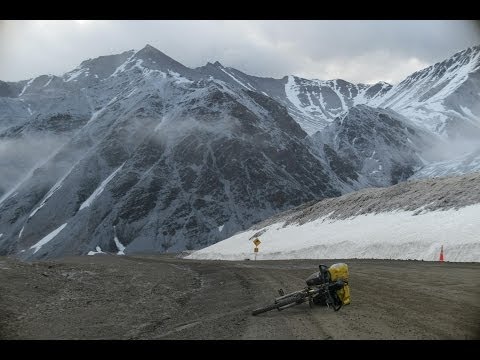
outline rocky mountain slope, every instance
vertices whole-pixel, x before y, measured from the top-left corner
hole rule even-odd
[[[89,252],[98,246],[104,251],[120,251],[124,246],[130,251],[171,251],[211,244],[277,212],[313,199],[340,195],[339,181],[324,162],[311,153],[306,142],[306,134],[281,105],[265,95],[250,91],[239,91],[220,81],[183,77],[169,68],[180,69],[161,52],[147,48],[130,57],[109,76],[108,81],[93,80],[92,88],[83,91],[83,101],[92,103],[93,114],[74,131],[69,141],[33,171],[30,177],[16,186],[0,199],[0,231],[3,235],[1,246],[3,253],[19,253],[26,257],[46,257]],[[73,73],[85,83],[92,79],[86,79],[87,62]],[[23,126],[19,133],[30,133],[30,127]],[[151,69],[141,65],[148,62],[154,64]],[[75,81],[70,74],[66,82]],[[116,93],[112,99],[104,95]]]
[[[385,83],[371,85],[353,84],[341,80],[319,81],[289,76],[279,79],[254,77],[215,62],[193,70],[186,67],[148,44],[144,49],[86,60],[75,69],[61,76],[47,75],[15,83],[0,82],[0,254],[16,254],[25,258],[41,258],[93,252],[177,251],[210,245],[277,213],[309,201],[338,196],[365,187],[390,185],[407,179],[418,171],[433,175],[432,167],[447,159],[432,154],[432,149],[446,148],[450,141],[475,143],[478,120],[478,47],[468,49],[443,62],[410,77],[393,87]],[[433,121],[425,110],[426,104],[444,104],[441,113],[450,115]],[[426,96],[423,90],[440,81],[443,85],[436,95]],[[462,148],[462,156],[469,157],[474,145]],[[475,165],[461,167],[459,171],[474,171]]]

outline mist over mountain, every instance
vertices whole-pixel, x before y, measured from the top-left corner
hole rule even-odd
[[[85,60],[75,69],[61,76],[45,75],[15,83],[0,81],[0,254],[15,254],[23,258],[44,258],[88,253],[95,250],[112,252],[175,251],[200,248],[213,244],[280,212],[307,202],[337,196],[367,187],[385,187],[413,178],[465,173],[479,170],[480,126],[480,46],[466,49],[441,62],[413,74],[395,86],[382,82],[375,84],[353,84],[340,79],[330,80],[304,79],[291,75],[276,79],[252,76],[216,62],[194,69],[188,68],[148,44],[144,49]]]

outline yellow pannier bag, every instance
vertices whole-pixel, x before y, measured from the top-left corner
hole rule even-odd
[[[338,280],[342,280],[347,283],[341,290],[337,290],[337,294],[344,305],[350,304],[350,289],[348,284],[349,276],[348,265],[344,263],[335,263],[329,267],[329,271],[331,279],[334,282]]]

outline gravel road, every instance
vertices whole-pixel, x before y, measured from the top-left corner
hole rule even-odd
[[[54,261],[26,263],[0,256],[0,339],[462,339],[480,339],[480,263],[447,263],[411,261],[365,260],[322,260],[242,261],[232,262],[179,259],[172,255],[122,256],[99,255],[59,259]],[[328,265],[341,261],[349,265],[352,303],[338,312],[322,307],[309,308],[308,304],[302,304],[280,312],[275,310],[255,317],[250,315],[253,309],[271,302],[281,287],[288,292],[301,289],[305,284],[304,279],[318,268],[319,262]]]

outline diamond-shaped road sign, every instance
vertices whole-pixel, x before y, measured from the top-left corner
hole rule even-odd
[[[255,245],[256,246],[258,246],[261,242],[257,237],[253,242]]]

